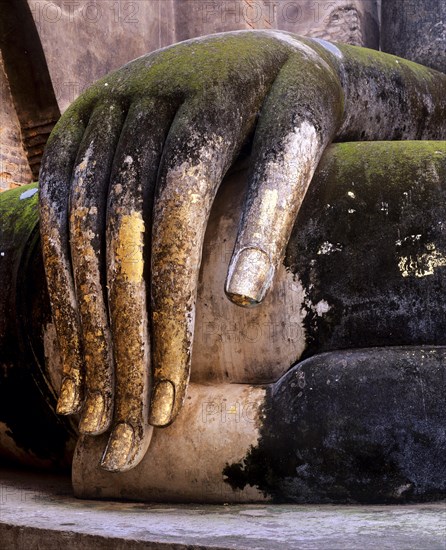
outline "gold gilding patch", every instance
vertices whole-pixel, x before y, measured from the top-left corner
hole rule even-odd
[[[402,256],[398,264],[399,269],[403,277],[415,277],[420,278],[433,275],[435,270],[437,268],[446,266],[446,256],[437,250],[434,243],[430,243],[426,245],[427,252],[425,253],[414,256]]]
[[[142,281],[144,264],[143,259],[143,236],[145,229],[143,220],[140,214],[135,212],[130,215],[126,215],[122,217],[118,235],[118,244],[116,252],[116,259],[120,266],[122,273],[128,282],[137,283]]]

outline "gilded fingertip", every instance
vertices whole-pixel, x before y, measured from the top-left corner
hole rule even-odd
[[[251,307],[260,304],[263,300],[271,284],[274,274],[274,268],[271,262],[268,254],[259,248],[251,247],[240,250],[233,258],[229,267],[225,290],[228,297],[234,304],[244,307]]]
[[[61,388],[56,410],[57,414],[62,415],[69,415],[77,413],[80,409],[81,405],[81,402],[77,386],[75,382],[72,378],[67,377],[62,380]]]
[[[112,472],[118,472],[127,470],[130,462],[134,453],[135,433],[133,427],[127,423],[120,423],[116,425],[111,434],[106,448],[101,461],[101,467],[106,470]]]
[[[156,385],[153,391],[149,421],[152,426],[161,427],[168,425],[171,420],[175,399],[175,388],[172,382],[165,380],[161,380]]]
[[[101,393],[90,393],[87,397],[83,410],[81,420],[79,425],[79,429],[82,434],[89,435],[97,435],[104,432],[108,429],[110,420],[104,397]]]

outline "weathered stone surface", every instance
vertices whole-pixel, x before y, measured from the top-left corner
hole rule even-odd
[[[420,277],[426,275],[425,271],[428,270],[429,271],[434,264],[435,268],[443,266],[442,262],[442,258],[435,251],[435,255],[432,248],[427,248],[425,253],[421,259],[418,256],[415,262],[416,264],[414,268],[413,262],[410,256],[405,256],[406,260],[403,261],[403,257],[399,259],[403,262],[402,273],[403,277],[407,276],[409,277],[412,275],[418,277],[417,273],[421,273]],[[420,127],[416,126],[418,123],[418,117],[415,116],[415,127],[413,128],[399,127],[394,124],[392,125],[389,121],[389,126],[394,133],[400,137],[399,132],[405,137],[413,135],[417,137],[422,134],[426,129],[423,124]],[[374,74],[373,72],[375,68],[372,62],[372,68],[368,67],[368,69],[362,73],[361,72],[361,77],[368,82],[368,77],[370,74]],[[366,90],[360,88],[358,92],[357,91],[357,96],[363,96],[367,99]],[[395,112],[393,109],[392,105],[390,105],[389,116],[393,116]],[[388,80],[394,83],[392,79],[398,71],[394,72],[392,68],[391,74],[391,78]],[[422,486],[421,492],[431,496],[428,489],[425,490]],[[425,259],[426,263],[426,270],[423,266],[419,267]],[[374,57],[368,57],[367,62],[374,59]],[[387,70],[389,67],[383,65],[381,68]],[[427,72],[423,72],[423,75],[429,74]],[[349,129],[348,123],[346,124],[347,130]],[[396,106],[401,105],[397,101]],[[417,80],[417,78],[415,73],[414,79]],[[409,96],[409,105],[411,100]],[[346,135],[349,135],[347,131],[346,130]],[[421,68],[417,70],[423,71]],[[409,133],[405,134],[406,130]],[[384,74],[388,76],[387,72]],[[373,128],[369,131],[372,132]],[[366,71],[372,71],[369,73]],[[365,137],[363,134],[361,137]],[[428,272],[427,275],[431,275]],[[430,134],[424,134],[427,135],[432,135]],[[412,108],[410,106],[409,110]],[[419,77],[422,78],[422,76]],[[355,99],[358,100],[358,98]],[[419,493],[416,494],[419,495]]]
[[[172,500],[252,501],[266,497],[297,501],[405,501],[443,496],[444,442],[441,429],[444,422],[444,347],[432,348],[432,344],[444,343],[444,238],[440,223],[444,216],[445,143],[391,143],[336,144],[326,155],[299,218],[286,260],[292,273],[281,272],[276,295],[251,317],[225,300],[218,276],[212,270],[222,270],[218,262],[212,260],[216,252],[224,263],[225,242],[233,242],[243,193],[243,173],[236,173],[218,196],[207,237],[199,299],[198,334],[204,334],[208,323],[223,317],[235,328],[251,323],[250,335],[263,320],[274,320],[283,308],[298,317],[300,343],[278,332],[271,354],[247,347],[241,359],[236,352],[240,344],[223,330],[210,349],[208,340],[196,342],[197,368],[192,364],[195,381],[217,384],[215,388],[192,386],[185,409],[173,426],[157,433],[142,465],[118,477],[98,468],[105,440],[84,438],[75,461],[75,485],[79,496]],[[7,378],[1,412],[8,415],[1,434],[11,433],[10,443],[51,461],[63,450],[64,436],[53,413],[54,399],[48,398],[39,404],[41,386],[27,378],[32,370],[22,371],[15,344],[2,344],[2,358],[10,358],[3,366],[20,376]],[[3,196],[3,236],[8,232],[19,241],[35,223],[35,199],[18,191]],[[43,275],[38,262],[25,265],[17,259],[2,266],[6,277],[12,264],[24,265],[19,287],[28,305],[37,294]],[[28,432],[28,414],[16,414],[14,395],[24,391],[26,379],[30,381],[28,401],[33,400],[35,432]],[[277,381],[264,404],[264,390],[245,385],[279,377],[294,360],[293,353],[313,356]],[[389,344],[396,346],[418,343],[418,347],[357,350],[320,355],[321,350]],[[37,322],[19,321],[34,343],[40,339],[38,307],[28,317]],[[391,297],[398,292],[404,298],[404,311],[395,310]],[[44,351],[34,344],[27,369]],[[50,441],[32,438],[41,432],[45,417],[45,432],[53,434]],[[26,269],[32,270],[34,282],[29,289],[24,285]],[[234,487],[244,487],[244,491],[235,491],[223,480],[225,472]],[[366,225],[364,240],[358,239],[358,228]],[[246,383],[240,386],[218,385],[220,381]],[[13,223],[22,211],[23,229]],[[241,363],[228,369],[229,356]],[[215,235],[221,236],[220,254],[215,243]],[[10,312],[1,316],[5,321],[11,321]],[[22,341],[12,333],[9,342]],[[46,379],[55,373],[40,371]],[[386,178],[392,172],[392,184]]]
[[[305,356],[329,350],[375,346],[414,344],[446,344],[443,329],[435,330],[446,321],[445,306],[440,294],[434,297],[428,289],[439,289],[443,286],[446,261],[446,244],[442,221],[445,217],[446,142],[413,142],[345,143],[336,145],[336,155],[324,157],[327,162],[312,186],[298,218],[287,252],[285,263],[302,283],[311,304],[325,303],[329,310],[321,316],[309,308],[304,321],[308,347]]]
[[[232,487],[241,489],[247,484],[253,485],[280,502],[341,502],[384,503],[432,500],[446,497],[446,440],[444,425],[446,419],[445,366],[446,351],[444,347],[397,347],[348,350],[317,355],[299,364],[273,385],[267,396],[259,442],[239,464],[232,464],[224,470]]]
[[[305,36],[309,36],[371,48],[379,50],[378,0],[338,0],[334,1],[326,0],[315,2],[305,0],[290,2],[280,2],[276,4],[276,11],[278,19],[278,28]]]
[[[224,481],[223,472],[227,464],[238,463],[244,458],[248,449],[258,445],[265,388],[246,384],[215,384],[211,386],[191,383],[184,407],[176,421],[164,430],[155,430],[145,459],[134,468],[118,474],[102,469],[101,459],[109,434],[93,437],[81,436],[73,459],[72,478],[75,495],[81,498],[120,499],[161,502],[233,503],[254,502],[263,502],[270,499],[256,487],[247,485],[240,490],[232,487]]]
[[[45,365],[43,342],[44,327],[51,321],[39,243],[37,197],[37,185],[22,187],[0,194],[0,277],[2,294],[0,301],[0,457],[19,462],[25,465],[52,468],[69,467],[73,445],[72,432],[66,420],[55,415],[55,378],[50,382]]]
[[[181,40],[207,34],[232,30],[253,29],[280,29],[304,36],[312,36],[377,49],[379,44],[378,19],[378,8],[376,0],[337,0],[333,1],[323,0],[316,3],[310,0],[302,0],[274,2],[267,0],[175,0],[174,9],[176,25],[176,39]]]
[[[215,201],[206,236],[197,307],[197,324],[192,361],[192,383],[184,409],[172,426],[156,431],[146,456],[136,468],[119,476],[102,471],[99,465],[106,439],[83,438],[75,455],[73,480],[77,495],[89,498],[149,498],[161,501],[249,502],[263,497],[296,502],[401,502],[445,498],[446,461],[444,371],[446,307],[443,299],[446,243],[441,220],[445,219],[446,145],[442,142],[335,144],[324,156],[295,226],[285,261],[288,268],[280,271],[272,293],[258,309],[244,310],[225,299],[221,275],[234,242],[244,190],[244,172],[238,172],[227,178]],[[267,397],[249,390],[246,384],[264,383],[279,379],[268,391]],[[245,458],[231,463],[230,453],[239,453],[245,447]],[[287,373],[289,365],[305,356],[309,358]],[[259,423],[258,411],[264,409]]]
[[[32,179],[31,171],[26,156],[22,141],[20,125],[13,103],[6,75],[4,71],[3,63],[0,55],[0,148],[0,191],[24,184],[31,183]]]
[[[259,0],[152,0],[128,2],[106,0],[99,3],[83,0],[75,2],[67,0],[29,0],[29,5],[40,36],[58,105],[63,112],[78,96],[81,92],[96,80],[134,58],[178,41],[211,33],[240,29],[282,29],[304,35],[320,37],[374,48],[378,48],[378,18],[376,0],[357,0],[350,2],[343,0],[315,2],[310,0],[282,3]],[[2,130],[1,172],[4,183],[0,188],[31,182],[29,165],[22,150],[20,131],[15,113],[8,106],[9,91],[5,88],[1,126]],[[37,177],[43,147],[55,117],[46,116],[42,108],[42,113],[33,113],[31,125],[28,129],[29,112],[23,125],[28,154],[33,161],[34,178]],[[23,29],[23,22],[18,21],[19,29]],[[35,66],[36,71],[43,72]]]
[[[197,307],[192,373],[192,380],[199,382],[271,382],[283,374],[283,366],[323,351],[374,346],[414,344],[446,345],[446,307],[442,297],[446,259],[446,243],[442,220],[446,218],[446,142],[376,142],[335,144],[326,152],[313,180],[294,228],[285,259],[271,292],[260,308],[242,309],[227,300],[224,293],[225,270],[232,251],[244,195],[243,172],[227,178],[215,201],[206,236]]]
[[[157,127],[161,132],[172,126],[165,143],[153,211],[151,274],[154,385],[162,379],[170,383],[170,397],[162,398],[155,387],[153,401],[167,403],[162,417],[150,416],[150,424],[160,426],[172,422],[181,407],[189,371],[197,277],[203,237],[210,205],[221,179],[255,129],[253,161],[256,167],[251,177],[244,215],[225,291],[235,302],[240,295],[252,304],[261,302],[270,284],[320,155],[332,139],[443,139],[445,132],[446,101],[441,91],[445,76],[416,64],[372,51],[342,44],[338,48],[318,39],[301,39],[284,32],[260,31],[221,34],[184,42],[137,59],[93,85],[67,111],[50,138],[41,174],[41,202],[43,247],[53,309],[59,336],[67,343],[62,349],[67,383],[75,392],[62,390],[62,396],[69,395],[69,404],[60,405],[65,413],[79,411],[82,380],[79,374],[79,333],[75,304],[78,299],[80,315],[89,349],[102,350],[109,348],[104,300],[106,293],[101,277],[104,243],[99,231],[105,218],[104,198],[107,193],[113,155],[125,119],[124,133],[159,102],[168,114]],[[260,298],[232,285],[240,250],[249,248],[251,241],[269,257],[271,274]],[[137,171],[155,165],[162,152],[155,148],[153,162],[149,162],[131,134],[127,134],[122,163],[131,162]],[[106,428],[109,416],[98,412],[106,420],[95,423],[99,432]],[[151,202],[153,194],[152,178],[147,178],[147,198]],[[142,204],[137,202],[132,214],[147,219],[141,211]],[[277,197],[281,208],[268,203],[268,197]],[[110,401],[108,390],[98,400]],[[76,284],[71,281],[71,260]],[[120,176],[111,186],[121,186]],[[93,330],[101,318],[101,329]],[[128,317],[138,319],[139,313]]]
[[[213,33],[234,30],[265,29],[280,29],[300,34],[371,47],[377,49],[379,41],[377,4],[376,0],[343,0],[315,2],[311,0],[283,2],[271,2],[267,0],[152,0],[123,2],[104,0],[99,3],[83,0],[74,3],[67,0],[29,0],[45,53],[59,105],[62,111],[85,89],[96,80],[134,58],[178,41]]]
[[[376,550],[395,550],[444,549],[445,508],[443,503],[399,506],[331,506],[267,505],[185,506],[107,502],[79,501],[71,496],[69,478],[46,476],[5,470],[0,477],[0,538],[5,549],[42,548],[46,550],[82,549],[103,550],[152,549],[157,550],[215,549],[224,550],[318,550],[325,548],[332,550]]]
[[[381,38],[382,50],[406,58],[446,73],[446,3],[442,0],[382,0],[382,15]]]
[[[23,144],[34,180],[37,180],[43,149],[49,134],[60,115],[39,37],[30,8],[25,0],[19,0],[15,2],[0,2],[0,46],[5,70],[14,106],[20,125]]]
[[[137,358],[140,349],[149,350],[145,328],[132,333],[140,340],[129,345],[129,331],[109,331],[106,302],[129,319],[145,318],[146,290],[143,279],[144,269],[150,269],[153,386],[149,425],[160,427],[173,422],[182,405],[189,376],[198,272],[205,229],[212,201],[220,181],[254,131],[252,168],[243,219],[230,265],[226,293],[235,303],[252,306],[261,302],[272,281],[318,160],[332,139],[443,139],[446,134],[446,99],[442,92],[446,75],[392,56],[348,45],[335,46],[320,39],[304,39],[280,31],[240,31],[187,41],[144,56],[98,81],[67,110],[50,137],[41,173],[41,224],[45,262],[56,328],[61,344],[65,378],[61,389],[60,409],[65,415],[80,412],[83,391],[87,392],[80,429],[87,434],[102,433],[112,422],[111,345],[128,357],[116,365],[117,380],[116,403],[130,379],[138,395],[143,395],[145,362]],[[120,223],[129,216],[136,223],[135,240],[126,243],[138,255],[130,277],[138,276],[138,301],[118,297],[111,282],[104,286],[105,261],[118,266],[125,255],[109,243],[119,241]],[[133,442],[142,441],[143,414],[128,415],[144,406],[140,401],[137,407],[120,407],[119,424]],[[150,163],[136,131],[145,119],[148,135],[156,118],[156,131],[167,136],[161,156],[163,139],[156,139],[149,148]],[[262,251],[269,264],[259,282],[256,271],[240,252],[248,250]],[[110,195],[116,187],[124,214],[110,208]],[[142,234],[152,226],[151,244],[142,252]],[[150,217],[158,159],[161,159],[153,211],[153,226]],[[86,385],[81,357],[81,324],[86,362]],[[105,224],[109,233],[106,247],[101,235]],[[134,184],[122,189],[129,173]],[[250,290],[256,285],[263,290],[258,295]],[[117,449],[115,438],[112,431],[110,446]],[[136,350],[130,359],[128,349]]]
[[[127,62],[148,52],[175,42],[175,23],[172,0],[151,0],[127,2],[108,0],[93,2],[86,0],[71,2],[67,0],[28,0],[37,26],[58,102],[62,112],[80,93],[96,80]]]

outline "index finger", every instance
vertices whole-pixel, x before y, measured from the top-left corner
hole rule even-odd
[[[225,289],[227,296],[237,305],[250,307],[260,303],[271,285],[275,271],[285,251],[296,216],[323,151],[333,138],[342,117],[343,94],[341,85],[335,74],[327,66],[323,60],[307,59],[295,55],[284,66],[275,81],[262,110],[254,142],[254,152],[252,164],[255,168],[250,178],[248,193],[233,255],[230,264]]]

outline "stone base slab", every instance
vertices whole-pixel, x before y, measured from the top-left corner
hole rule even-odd
[[[102,501],[80,500],[73,497],[69,477],[2,469],[0,473],[0,549],[41,549],[50,550],[101,549],[114,550],[139,548],[174,549],[286,549],[301,550],[324,549],[336,550],[379,549],[419,550],[424,547],[433,550],[446,550],[446,503],[392,506],[226,505],[164,505]]]

